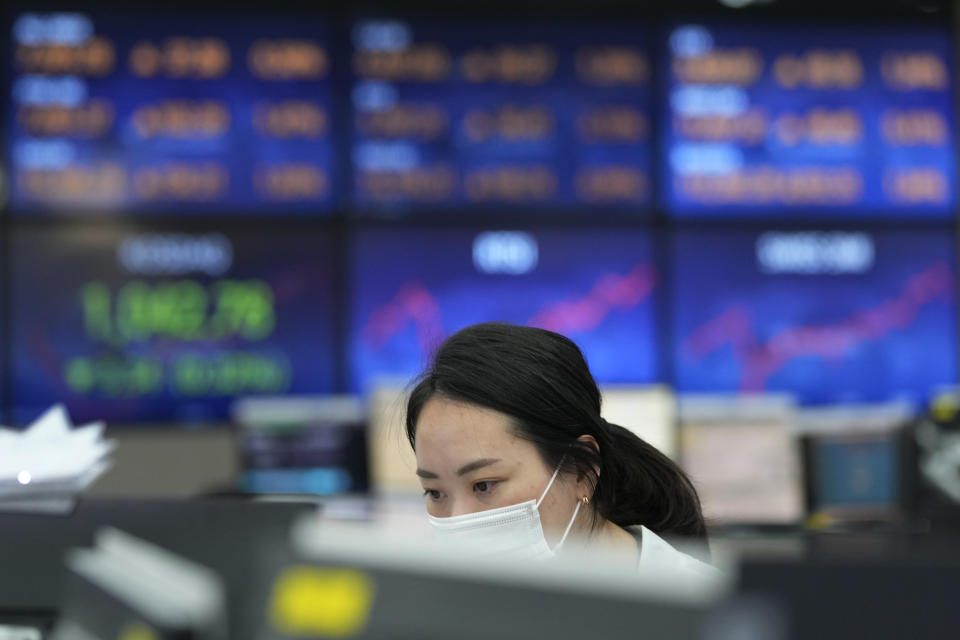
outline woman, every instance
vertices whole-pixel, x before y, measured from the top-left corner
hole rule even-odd
[[[556,554],[569,539],[584,548],[610,550],[638,566],[712,575],[715,569],[674,549],[659,536],[706,539],[706,530],[695,488],[675,463],[628,430],[602,420],[600,392],[578,347],[566,337],[540,329],[488,322],[466,328],[446,339],[435,355],[432,367],[424,374],[408,399],[406,433],[415,453],[430,520],[440,535],[468,542],[486,552],[514,557],[538,557]]]

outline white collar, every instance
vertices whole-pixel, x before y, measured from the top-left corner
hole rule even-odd
[[[652,531],[642,525],[638,527],[631,527],[632,531],[640,536],[640,554],[638,569],[641,573],[668,573],[680,576],[688,576],[711,580],[723,579],[723,574],[714,567],[676,549]]]

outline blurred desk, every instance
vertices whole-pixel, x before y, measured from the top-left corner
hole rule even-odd
[[[92,546],[95,532],[101,527],[112,526],[161,546],[220,573],[227,585],[229,599],[244,602],[250,590],[247,583],[253,564],[264,546],[284,546],[292,521],[301,515],[317,511],[317,505],[307,501],[277,503],[236,499],[171,500],[166,499],[116,500],[85,499],[79,502],[73,512],[67,516],[0,514],[0,623],[25,623],[45,629],[56,615],[61,595],[65,553],[72,548]],[[243,606],[232,610],[238,616],[230,622],[238,629],[248,628],[243,616],[250,614]]]

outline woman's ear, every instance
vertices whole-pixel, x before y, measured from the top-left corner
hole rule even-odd
[[[592,477],[583,477],[578,479],[578,483],[585,483],[584,489],[587,490],[587,497],[592,498],[595,491],[597,482],[599,481],[600,473],[600,466],[598,464],[593,466],[593,472]],[[599,445],[593,435],[584,434],[577,438],[577,443],[582,447],[593,449],[599,457]]]

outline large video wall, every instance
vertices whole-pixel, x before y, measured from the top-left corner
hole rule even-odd
[[[499,320],[559,330],[580,344],[599,383],[667,383],[681,392],[793,392],[804,405],[903,399],[920,404],[938,387],[956,382],[956,150],[953,37],[935,21],[847,25],[766,20],[512,19],[239,11],[195,18],[124,9],[8,13],[3,138],[8,197],[3,220],[2,406],[7,419],[22,425],[55,401],[65,401],[76,420],[103,418],[119,423],[224,421],[237,396],[366,392],[379,382],[409,382],[445,335],[474,322]]]

